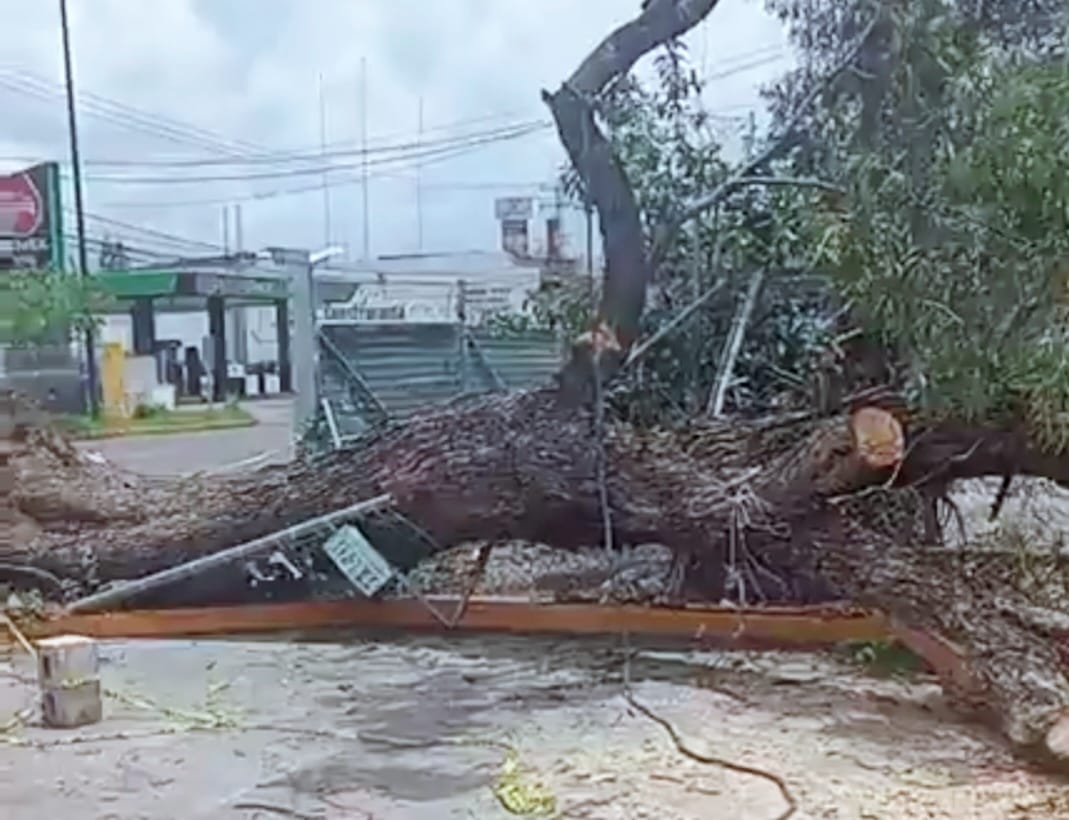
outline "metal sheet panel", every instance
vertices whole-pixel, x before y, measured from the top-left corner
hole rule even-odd
[[[334,406],[343,435],[355,434],[369,418],[353,382],[353,371],[393,417],[403,417],[419,409],[447,402],[462,394],[500,389],[524,389],[544,384],[561,365],[561,347],[557,336],[550,332],[536,331],[504,335],[463,327],[456,323],[357,323],[322,325],[321,332],[350,365],[346,368],[328,356],[321,357],[321,389]]]

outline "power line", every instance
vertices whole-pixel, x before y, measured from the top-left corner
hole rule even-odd
[[[321,185],[316,183],[252,193],[244,196],[230,196],[223,198],[207,198],[187,200],[173,200],[152,202],[140,201],[116,202],[106,203],[107,208],[152,208],[191,207],[228,204],[238,202],[251,202],[321,190]],[[482,147],[477,145],[459,148],[422,161],[423,166],[439,163],[469,154]],[[363,184],[360,177],[350,176],[332,180],[332,188]],[[368,174],[370,179],[397,178],[397,170],[404,170],[405,166],[391,171],[380,171]],[[435,189],[435,185],[425,185],[425,189]],[[496,184],[492,187],[509,187]],[[414,167],[411,163],[408,168]]]
[[[155,201],[129,200],[102,203],[102,207],[121,209],[160,209],[172,207],[187,207],[217,205],[300,194],[319,189],[319,186],[309,185],[254,194],[241,198],[230,197],[226,198]],[[546,183],[542,181],[497,181],[495,182],[458,182],[422,183],[422,190],[425,194],[429,191],[443,191],[447,192],[537,189]],[[374,179],[408,179],[400,174],[382,172],[370,175]],[[348,177],[340,182],[331,181],[332,189],[340,184],[349,186],[359,184],[361,180]]]
[[[142,258],[147,262],[157,262],[161,260],[169,260],[179,258],[172,252],[165,252],[161,250],[152,250],[123,242],[123,249],[129,256]],[[114,239],[107,237],[86,236],[86,244],[96,250],[112,249],[115,243]],[[68,233],[63,233],[64,238],[71,241],[76,240],[76,235]]]
[[[169,176],[151,176],[94,174],[86,177],[95,181],[113,184],[143,184],[154,185],[177,184],[194,184],[214,182],[239,182],[261,180],[273,180],[293,177],[320,176],[325,173],[352,170],[362,170],[365,166],[376,167],[414,159],[426,159],[441,156],[459,148],[473,148],[523,137],[551,128],[549,121],[540,121],[480,137],[471,137],[434,147],[405,151],[372,160],[347,163],[331,163],[324,165],[240,173]]]
[[[286,163],[317,162],[321,164],[330,159],[361,157],[364,152],[360,149],[321,151],[305,154],[292,154],[278,157],[252,156],[236,158],[213,158],[154,160],[134,160],[88,159],[82,164],[104,168],[193,168],[223,166],[245,166],[274,165]],[[467,142],[471,139],[509,134],[519,129],[549,126],[548,120],[526,120],[491,129],[487,129],[435,140],[409,141],[367,148],[368,155],[402,154],[425,148],[446,147]],[[39,162],[39,158],[21,157],[5,157],[7,161]]]
[[[154,239],[183,247],[204,249],[216,252],[223,250],[221,245],[201,240],[192,239],[168,232],[136,225],[131,223],[97,214],[86,212],[85,217],[92,222],[137,233]]]
[[[126,128],[180,144],[191,145],[234,156],[246,156],[250,154],[271,154],[269,150],[243,141],[233,140],[202,128],[177,121],[155,112],[148,112],[92,92],[80,91],[77,96],[78,106],[92,116]],[[21,94],[42,99],[52,99],[61,93],[59,84],[28,71],[20,69],[0,70],[0,85]]]
[[[767,56],[754,59],[734,67],[707,74],[702,78],[705,82],[721,80],[782,60],[785,55],[782,48],[775,53]]]
[[[164,167],[195,167],[200,165],[298,162],[322,159],[322,145],[319,151],[271,149],[245,141],[231,139],[215,132],[156,113],[147,111],[95,93],[83,91],[78,94],[79,105],[90,115],[121,127],[180,144],[205,148],[229,158],[204,158],[149,161],[107,159],[87,161],[87,165],[119,167],[155,166]],[[39,99],[45,99],[62,94],[62,86],[25,69],[0,70],[0,86]],[[784,51],[781,43],[768,45],[734,55],[718,62],[724,70],[705,76],[706,80],[722,79],[774,61]],[[490,114],[427,128],[428,132],[451,129],[468,124],[504,119],[507,114]],[[379,140],[369,140],[369,153],[413,147],[413,143],[378,145]],[[356,155],[361,148],[339,148],[328,153],[337,156]],[[354,143],[337,143],[350,146]]]
[[[289,162],[322,161],[323,150],[270,149],[242,141],[231,140],[197,126],[193,126],[98,95],[82,91],[78,96],[80,106],[85,108],[87,114],[127,129],[181,144],[206,148],[225,157],[178,158],[157,160],[89,159],[84,164],[101,167],[192,167],[217,165],[274,164]],[[50,99],[60,93],[60,87],[25,70],[0,70],[0,86],[35,99]],[[500,113],[458,120],[424,129],[431,132],[456,130],[461,127],[489,121],[506,119],[509,115]],[[368,153],[391,152],[415,148],[419,144],[410,140],[399,143],[380,136],[369,140]],[[484,134],[531,124],[537,120],[521,120],[497,128],[433,140],[424,140],[423,145],[445,144]],[[327,156],[342,157],[360,155],[362,148],[346,147],[327,152]],[[12,161],[39,161],[36,157],[6,157]],[[335,144],[352,147],[352,142]],[[396,137],[408,132],[395,132]]]

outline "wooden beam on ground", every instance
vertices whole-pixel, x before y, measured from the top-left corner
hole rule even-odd
[[[844,642],[888,639],[888,624],[882,615],[836,608],[806,607],[740,610],[727,608],[663,608],[585,604],[539,604],[526,599],[473,598],[455,629],[466,632],[589,635],[630,633],[635,636],[672,638],[741,647],[782,648],[805,648]],[[28,635],[35,638],[71,633],[101,638],[167,638],[300,631],[344,627],[442,632],[445,628],[421,602],[411,599],[287,603],[161,610],[138,610],[85,614],[69,614],[22,624]],[[428,599],[440,611],[454,611],[458,600],[453,596]]]

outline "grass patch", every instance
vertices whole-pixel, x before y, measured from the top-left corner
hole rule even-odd
[[[75,438],[88,439],[143,435],[162,435],[237,428],[253,426],[256,422],[255,418],[243,408],[233,405],[203,408],[174,410],[159,408],[139,408],[129,419],[93,419],[87,416],[66,416],[58,420],[58,425]]]
[[[896,641],[872,641],[853,643],[846,647],[849,659],[864,670],[867,674],[879,677],[911,677],[925,669],[924,661],[904,645]]]

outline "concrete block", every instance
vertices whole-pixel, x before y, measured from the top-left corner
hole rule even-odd
[[[63,635],[52,638],[43,639],[37,642],[38,660],[38,682],[42,690],[60,689],[79,685],[86,682],[98,680],[99,666],[99,656],[97,643],[93,639],[77,635]]]
[[[102,718],[102,696],[99,678],[99,655],[97,643],[92,638],[76,635],[63,635],[36,642],[38,657],[38,682],[41,690],[43,722],[49,727],[69,728],[98,723]]]
[[[97,723],[101,721],[103,716],[101,687],[99,679],[61,688],[42,688],[42,714],[44,725],[54,728],[73,728]]]

